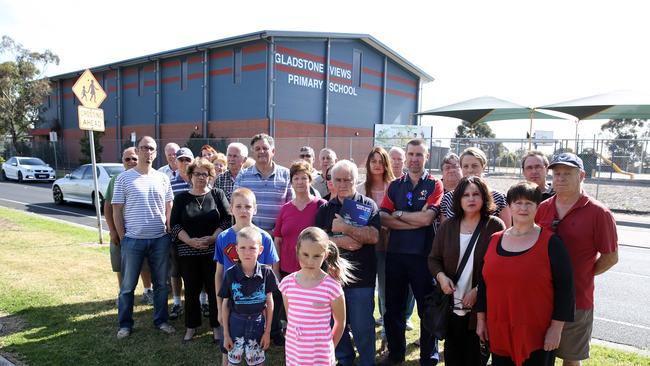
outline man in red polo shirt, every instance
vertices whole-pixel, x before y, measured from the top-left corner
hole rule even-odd
[[[538,209],[535,221],[541,226],[552,230],[560,236],[564,243],[570,256],[573,269],[576,294],[576,310],[575,321],[565,324],[557,354],[564,361],[563,366],[578,366],[584,360],[589,358],[589,343],[591,336],[593,322],[594,294],[594,277],[607,271],[618,262],[618,252],[616,223],[609,209],[600,202],[587,195],[581,188],[585,173],[582,159],[571,153],[563,153],[554,157],[549,167],[553,172],[553,186],[556,192],[555,196],[541,203]]]

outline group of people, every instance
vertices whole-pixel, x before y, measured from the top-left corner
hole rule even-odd
[[[557,354],[569,366],[588,358],[593,318],[594,276],[606,271],[617,262],[616,224],[610,211],[583,191],[584,167],[579,157],[568,152],[555,156],[550,164],[543,152],[531,151],[522,158],[522,171],[527,181],[512,186],[505,194],[491,189],[483,177],[488,161],[482,150],[470,146],[459,155],[451,153],[442,159],[440,180],[424,168],[429,159],[428,144],[416,138],[403,148],[374,147],[367,156],[365,182],[359,179],[359,168],[351,161],[337,159],[336,151],[324,147],[316,158],[314,149],[305,145],[288,169],[274,162],[275,139],[263,133],[251,138],[250,154],[254,164],[245,167],[250,148],[238,142],[229,144],[225,156],[206,145],[196,159],[190,149],[171,143],[164,148],[168,164],[157,172],[152,166],[158,145],[148,135],[122,154],[126,171],[110,183],[105,212],[111,233],[111,262],[119,280],[118,314],[120,339],[132,335],[134,292],[140,275],[145,289],[144,300],[154,305],[154,325],[164,333],[175,333],[168,320],[185,314],[185,343],[193,340],[204,316],[208,318],[214,340],[224,355],[222,364],[264,364],[264,351],[272,344],[285,347],[286,365],[387,365],[403,363],[406,355],[406,332],[414,306],[422,319],[428,294],[439,291],[450,298],[444,344],[445,365],[485,365],[491,355],[493,365],[552,365]],[[434,365],[439,361],[438,342],[431,330],[421,324],[418,339],[420,365]],[[380,325],[381,357],[376,361],[375,325]],[[167,307],[167,279],[171,282],[173,305],[169,312]],[[380,319],[374,318],[376,292]],[[181,288],[185,286],[185,305],[181,301]],[[552,184],[545,182],[551,168]]]

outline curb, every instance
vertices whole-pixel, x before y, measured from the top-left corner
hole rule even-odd
[[[633,221],[617,220],[616,223],[617,226],[622,226],[633,227],[650,229],[650,223],[638,222]]]
[[[630,353],[634,353],[641,356],[650,357],[650,350],[640,349],[633,346],[622,344],[607,341],[599,339],[592,338],[590,343],[621,351],[629,352]]]
[[[0,366],[15,366],[14,364],[9,361],[1,355],[0,356]]]

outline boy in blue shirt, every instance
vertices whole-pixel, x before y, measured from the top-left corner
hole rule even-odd
[[[255,195],[250,189],[244,188],[238,188],[232,193],[231,200],[231,212],[234,219],[235,223],[232,227],[220,233],[216,240],[214,259],[216,263],[215,282],[215,287],[217,295],[218,321],[222,324],[228,319],[222,317],[222,304],[223,300],[219,295],[224,279],[226,271],[240,261],[239,255],[236,250],[237,246],[237,233],[243,229],[249,227],[256,229],[261,235],[261,253],[257,259],[259,263],[271,266],[276,276],[279,276],[279,257],[277,253],[271,237],[267,232],[259,228],[252,223],[253,217],[256,213],[257,208]],[[226,356],[223,359],[223,365],[227,365],[226,360]],[[226,353],[224,348],[221,353]]]
[[[228,352],[228,360],[230,365],[237,365],[241,363],[244,354],[248,365],[262,365],[265,360],[265,350],[270,346],[270,335],[274,304],[272,294],[277,288],[277,279],[269,266],[261,264],[256,260],[263,250],[262,243],[262,236],[256,227],[249,226],[241,229],[237,234],[237,251],[239,262],[227,270],[224,281],[219,292],[219,297],[222,298],[221,315],[223,319],[224,337],[224,347]]]

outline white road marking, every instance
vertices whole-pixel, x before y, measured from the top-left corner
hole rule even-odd
[[[610,273],[624,275],[630,276],[647,279],[650,279],[650,276],[646,275],[632,273],[616,271],[608,271],[605,273]]]
[[[641,329],[650,331],[650,327],[626,322],[608,319],[600,317],[594,317],[595,320],[598,320],[627,326]]]
[[[23,202],[12,200],[1,198],[0,199],[0,200],[25,205],[29,205],[31,206],[58,212],[75,215],[79,217],[92,218],[96,218],[96,216],[92,216],[80,214],[75,212],[58,209],[53,208],[36,204],[34,204]]]

